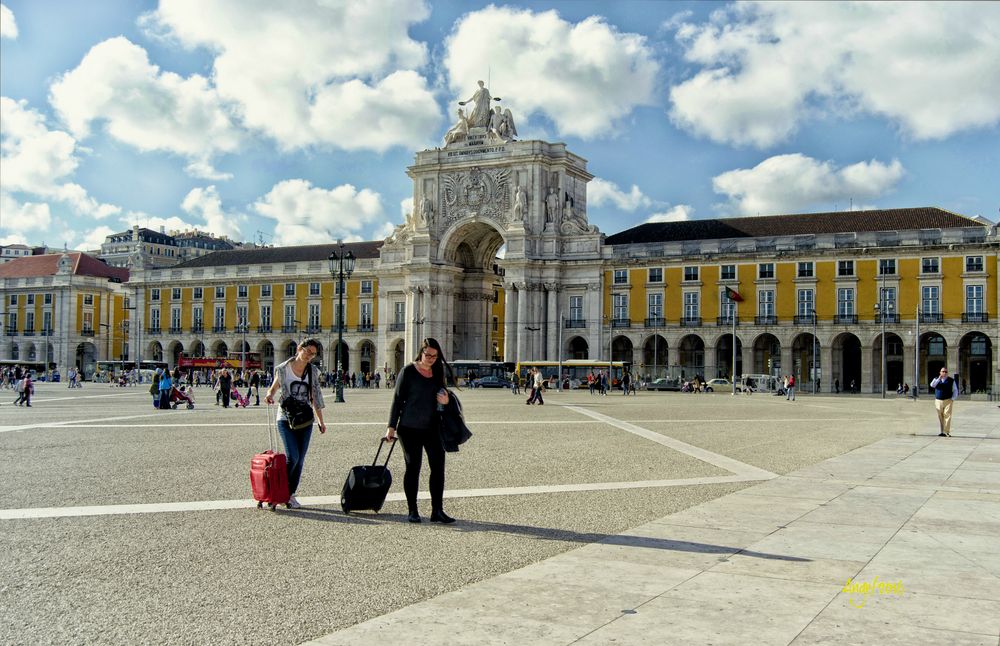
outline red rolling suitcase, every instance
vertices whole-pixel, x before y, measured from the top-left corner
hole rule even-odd
[[[286,454],[275,452],[276,421],[272,419],[272,407],[267,405],[268,425],[268,438],[270,449],[254,456],[251,461],[250,478],[254,498],[258,503],[258,509],[266,503],[273,509],[280,504],[287,504],[290,497],[288,483]]]

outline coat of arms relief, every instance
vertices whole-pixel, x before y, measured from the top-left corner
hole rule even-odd
[[[474,168],[468,172],[448,173],[441,176],[441,187],[442,191],[440,227],[445,228],[460,219],[473,215],[490,218],[505,227],[508,221],[511,202],[510,178],[512,173],[511,169],[484,169]]]

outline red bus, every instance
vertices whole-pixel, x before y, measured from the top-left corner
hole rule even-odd
[[[255,370],[262,369],[261,354],[256,352],[230,352],[226,357],[194,357],[182,352],[178,360],[177,366],[182,369],[216,369],[224,367],[235,369],[245,368]]]

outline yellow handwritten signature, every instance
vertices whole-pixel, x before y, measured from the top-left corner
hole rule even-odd
[[[902,580],[893,583],[891,582],[880,581],[877,575],[871,582],[858,582],[853,580],[853,578],[849,578],[841,591],[849,595],[849,601],[852,606],[858,608],[862,608],[866,605],[868,597],[872,594],[880,594],[878,595],[890,594],[901,596],[904,591],[904,586]]]

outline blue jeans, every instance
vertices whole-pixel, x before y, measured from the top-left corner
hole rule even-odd
[[[290,495],[295,495],[301,476],[305,456],[309,446],[313,425],[299,430],[292,430],[287,421],[283,419],[277,419],[277,429],[283,441],[287,460],[288,480],[289,491]]]

